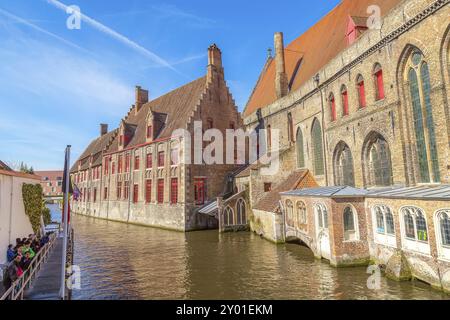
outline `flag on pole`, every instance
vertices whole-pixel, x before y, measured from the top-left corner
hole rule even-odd
[[[67,151],[66,154],[64,166],[64,171],[62,185],[62,190],[63,194],[66,194],[66,191],[68,192],[68,198],[67,196],[68,206],[68,210],[67,215],[68,219],[68,223],[70,223],[70,195],[74,193],[73,188],[71,181],[70,174],[70,165]],[[64,218],[65,217],[64,212],[65,204],[63,201],[63,209],[62,222],[65,223]],[[66,181],[66,177],[68,177],[69,181],[68,185],[70,190],[65,190],[67,185]]]

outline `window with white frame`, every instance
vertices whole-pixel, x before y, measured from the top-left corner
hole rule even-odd
[[[349,206],[344,209],[343,215],[344,227],[344,240],[347,241],[354,241],[358,239],[357,224],[357,220],[355,216],[353,208]]]
[[[245,201],[243,199],[239,199],[237,202],[237,224],[242,225],[247,224],[246,211],[245,205]]]
[[[322,204],[317,204],[316,207],[316,211],[318,224],[318,228],[321,229],[328,229],[328,213],[326,207]]]
[[[395,226],[394,221],[394,217],[392,211],[388,206],[384,205],[377,205],[372,208],[373,216],[373,231],[374,239],[375,243],[379,244],[386,245],[393,247],[397,247],[396,238]]]
[[[439,258],[443,259],[450,260],[450,209],[438,210],[435,216],[436,235],[437,241]]]
[[[403,245],[405,249],[417,251],[426,254],[430,254],[429,240],[429,236],[428,232],[426,219],[425,214],[423,210],[417,207],[412,206],[408,206],[401,209],[401,217],[403,221],[403,239],[404,237]]]
[[[230,206],[227,206],[224,211],[224,225],[226,226],[230,226],[234,224],[233,210],[232,209]]]

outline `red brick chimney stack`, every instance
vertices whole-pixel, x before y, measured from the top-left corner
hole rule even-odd
[[[100,124],[100,135],[103,136],[108,133],[108,124]]]
[[[276,73],[275,84],[277,99],[282,98],[288,94],[288,81],[286,72],[285,67],[284,42],[283,37],[283,32],[276,32],[274,38],[275,53]]]
[[[149,101],[149,94],[148,90],[145,90],[140,87],[141,86],[136,86],[136,91],[135,89],[136,97],[136,101],[135,106],[136,114],[139,112],[143,105]]]
[[[222,55],[220,50],[215,43],[208,48],[208,57],[207,78],[207,83],[212,82],[213,78],[213,76],[215,73],[222,76],[223,78],[224,73],[222,65]]]

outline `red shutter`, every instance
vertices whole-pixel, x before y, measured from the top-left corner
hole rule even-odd
[[[146,167],[147,169],[151,169],[153,167],[152,158],[152,154],[147,154],[146,159]]]
[[[165,160],[164,153],[165,152],[159,152],[158,155],[158,167],[164,167]]]
[[[123,158],[121,154],[118,158],[118,173],[122,173],[123,167]]]
[[[383,76],[383,72],[384,71],[380,70],[376,73],[377,88],[378,96],[378,100],[384,99],[385,97],[384,89]]]
[[[151,198],[152,184],[152,180],[146,180],[146,196],[145,194],[146,199],[146,203],[151,203]]]
[[[177,204],[178,202],[178,179],[176,178],[172,178],[171,181],[171,204]]]
[[[194,184],[195,204],[197,205],[202,205],[205,203],[206,199],[206,179],[202,178],[198,178],[194,179]]]
[[[157,197],[158,203],[163,203],[164,201],[164,179],[160,179],[158,180]]]
[[[137,203],[139,200],[139,188],[138,184],[134,184],[133,191],[133,203]]]
[[[335,100],[333,96],[330,101],[331,111],[331,121],[335,121],[337,117],[336,116],[336,109]]]
[[[348,95],[347,91],[345,91],[342,93],[343,105],[343,114],[344,116],[349,115],[349,108]]]
[[[134,170],[139,170],[140,168],[140,158],[139,156],[135,156]]]
[[[125,172],[129,172],[130,170],[130,154],[126,154],[125,165]]]

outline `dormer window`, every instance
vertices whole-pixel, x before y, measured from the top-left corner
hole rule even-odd
[[[359,37],[362,33],[363,33],[368,29],[367,25],[368,17],[350,16],[349,17],[347,28],[347,32],[346,36],[348,45],[352,45]]]

